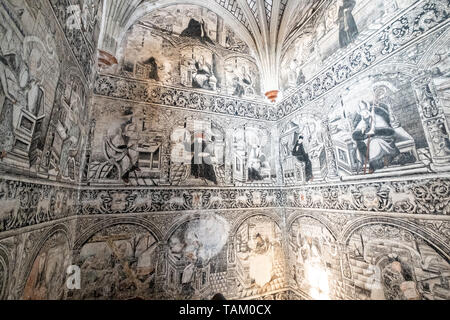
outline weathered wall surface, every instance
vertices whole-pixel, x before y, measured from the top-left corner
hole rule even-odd
[[[327,9],[330,15],[318,16],[311,23],[310,34],[293,42],[284,59],[294,59],[291,70],[285,70],[285,85],[289,86],[288,77],[291,72],[291,91],[279,106],[284,117],[278,122],[280,144],[280,158],[285,186],[286,231],[289,235],[289,277],[292,290],[317,298],[346,299],[449,299],[449,228],[448,209],[450,196],[449,181],[450,147],[448,131],[449,58],[448,2],[444,1],[344,1],[340,5],[333,4]],[[336,8],[337,22],[330,16]],[[307,59],[300,61],[302,51]]]
[[[211,11],[183,7],[197,22],[204,18],[207,30],[188,19],[170,20],[177,12],[175,6],[150,14],[152,25],[144,18],[125,36],[120,64],[96,76],[91,60],[96,47],[95,18],[87,19],[83,30],[67,28],[66,1],[3,1],[0,10],[5,31],[1,49],[1,65],[8,83],[1,91],[1,145],[5,152],[1,164],[0,198],[0,299],[128,299],[136,297],[170,299],[209,299],[219,291],[230,299],[449,299],[450,257],[449,227],[450,175],[448,76],[448,2],[431,0],[427,1],[374,1],[376,14],[368,20],[368,1],[346,1],[359,33],[344,46],[339,24],[327,24],[315,31],[315,51],[305,63],[313,69],[304,72],[304,82],[285,74],[292,88],[277,106],[254,99],[258,90],[257,69],[252,75],[252,85],[242,85],[254,61],[238,38],[223,36],[230,31]],[[81,290],[66,289],[66,266],[74,264],[81,268]],[[15,141],[24,137],[36,142],[31,149],[17,149]],[[13,120],[26,116],[42,124],[24,135],[28,122]],[[190,48],[191,60],[174,54],[185,46]],[[80,7],[99,13],[87,0]],[[289,48],[286,58],[300,56]],[[196,156],[208,160],[199,164],[193,162]],[[300,44],[297,49],[303,52],[309,45]],[[226,61],[235,54],[234,66]],[[164,49],[170,59],[164,64]]]

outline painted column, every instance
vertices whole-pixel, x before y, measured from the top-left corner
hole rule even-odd
[[[329,181],[336,181],[340,180],[338,173],[334,148],[330,132],[329,123],[327,118],[326,118],[322,120],[322,126],[324,130],[324,139],[325,151],[327,162],[327,169],[328,167],[327,175],[326,179]]]
[[[447,171],[450,167],[450,145],[448,124],[445,118],[444,112],[441,106],[437,102],[436,97],[436,93],[430,74],[424,74],[412,80],[412,84],[415,92],[422,124],[429,147],[433,163],[431,164],[431,168],[436,171]]]
[[[156,250],[157,254],[157,264],[155,274],[156,272],[155,285],[155,292],[162,292],[164,289],[166,285],[166,281],[168,277],[167,270],[167,260],[168,262],[167,252],[169,252],[169,248],[167,243],[159,243],[158,246]]]
[[[221,46],[225,46],[225,38],[224,23],[224,19],[217,15],[217,21],[216,40]]]

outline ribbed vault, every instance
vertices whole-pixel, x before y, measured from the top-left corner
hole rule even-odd
[[[165,7],[180,4],[188,4],[202,6],[214,12],[221,17],[248,46],[253,53],[261,73],[262,89],[266,91],[279,89],[279,73],[280,61],[284,51],[288,46],[289,40],[300,34],[302,29],[313,14],[329,0],[312,1],[308,0],[212,0],[208,1],[200,0],[104,0],[102,27],[98,49],[115,57],[119,46],[126,32],[140,19],[151,12]]]

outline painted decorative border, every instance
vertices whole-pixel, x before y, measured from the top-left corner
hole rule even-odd
[[[237,116],[254,119],[273,121],[277,120],[275,105],[249,100],[240,99],[219,95],[212,94],[191,90],[151,84],[150,82],[108,75],[98,75],[95,81],[94,88],[94,93],[98,95],[147,103],[167,106],[199,111],[212,112],[220,114]]]
[[[39,184],[21,181],[7,180],[0,178],[0,233],[56,220],[72,216],[77,214],[77,209],[78,189],[74,188],[51,185]]]
[[[450,215],[450,179],[446,178],[436,178],[434,179],[421,180],[387,181],[383,182],[357,183],[316,187],[314,186],[307,186],[290,189],[284,189],[282,206],[307,209],[313,208],[320,209],[367,211],[390,213],[420,214],[435,215]]]

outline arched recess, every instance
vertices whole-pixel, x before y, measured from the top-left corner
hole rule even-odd
[[[303,213],[297,213],[289,217],[289,219],[287,223],[287,231],[288,233],[291,229],[293,224],[298,220],[302,218],[310,218],[315,220],[326,228],[334,239],[336,242],[339,238],[331,223],[326,219],[323,218],[318,215],[316,215],[309,213],[305,213],[301,212]]]
[[[270,291],[280,290],[286,288],[286,259],[288,252],[283,231],[284,227],[282,219],[274,212],[263,212],[261,211],[248,214],[238,219],[234,224],[230,236],[227,249],[228,279],[235,283],[236,289],[229,293],[229,297],[240,299],[252,297],[264,294]]]
[[[84,244],[96,234],[101,231],[107,228],[123,224],[135,225],[143,228],[149,232],[156,240],[158,242],[163,239],[163,235],[157,226],[151,222],[143,218],[135,217],[123,217],[119,218],[114,218],[103,221],[95,224],[84,231],[76,240],[73,247],[74,252],[78,252],[82,248]]]
[[[9,278],[9,262],[8,255],[6,250],[7,249],[0,245],[0,300],[5,300],[7,297],[7,289]]]
[[[232,228],[230,232],[231,235],[235,235],[238,230],[242,225],[244,223],[251,218],[257,216],[262,216],[266,217],[270,219],[282,230],[282,221],[280,217],[274,213],[270,212],[271,213],[263,212],[254,212],[249,214],[248,214],[239,219],[234,223]]]
[[[428,70],[437,62],[433,59],[436,54],[439,54],[440,50],[448,50],[449,45],[450,41],[450,28],[445,31],[429,46],[427,51],[423,54],[418,63],[419,67],[425,70]]]
[[[100,37],[104,43],[106,38],[116,38],[115,47],[111,46],[110,48],[104,47],[103,43],[99,43],[99,48],[106,51],[115,56],[117,55],[117,51],[123,40],[126,33],[137,21],[155,10],[174,5],[197,5],[210,10],[222,17],[243,41],[249,46],[251,50],[256,50],[255,40],[250,33],[241,22],[240,22],[228,11],[215,1],[193,0],[188,0],[182,2],[175,0],[164,0],[156,2],[146,2],[137,6],[133,13],[126,20],[121,22],[121,30],[111,30],[107,29],[110,24],[104,21]]]
[[[72,246],[72,236],[70,231],[67,226],[62,224],[59,224],[52,227],[43,234],[39,239],[33,247],[30,255],[24,266],[23,272],[21,273],[22,275],[19,281],[18,292],[21,298],[24,294],[25,287],[30,276],[36,260],[40,254],[42,250],[48,241],[54,236],[61,234],[64,239],[64,244],[68,246],[68,251],[71,252]]]
[[[421,238],[433,248],[443,258],[450,263],[450,249],[447,243],[446,239],[444,239],[439,235],[432,231],[426,229],[415,223],[402,219],[387,217],[365,217],[356,220],[346,226],[343,231],[338,241],[346,246],[349,242],[353,234],[360,229],[366,226],[375,225],[387,225],[405,230]]]

